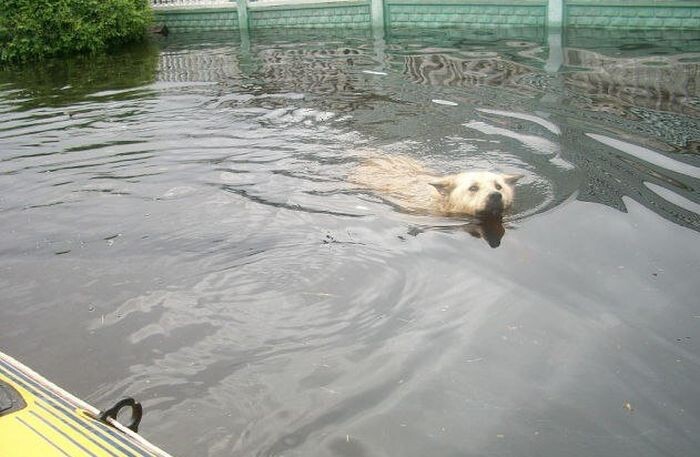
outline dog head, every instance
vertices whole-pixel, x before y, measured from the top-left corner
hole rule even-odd
[[[445,176],[431,180],[430,184],[439,192],[443,199],[443,208],[446,213],[488,217],[499,217],[512,206],[515,184],[523,175],[513,175],[501,174],[483,171],[477,172],[468,172]]]

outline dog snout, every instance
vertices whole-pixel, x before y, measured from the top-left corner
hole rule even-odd
[[[488,200],[495,203],[497,202],[501,202],[502,200],[502,194],[499,192],[493,192],[488,195]]]
[[[491,192],[487,197],[484,207],[484,212],[488,214],[495,215],[501,214],[504,209],[504,203],[502,195],[500,192]]]

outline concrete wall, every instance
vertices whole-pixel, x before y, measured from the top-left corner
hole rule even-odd
[[[423,0],[385,0],[386,22],[389,27],[422,27],[426,28],[439,27],[486,28],[496,26],[544,26],[546,22],[547,0],[521,0],[499,1],[458,0],[456,1],[444,0],[432,2]]]
[[[204,31],[231,30],[239,30],[239,25],[238,14],[235,3],[229,6],[225,6],[200,8],[180,8],[176,7],[160,8],[154,8],[154,19],[157,24],[166,24],[171,32]]]
[[[296,5],[275,5],[262,3],[258,4],[253,3],[248,6],[249,25],[251,29],[288,28],[366,28],[370,23],[370,16],[369,3],[365,1],[349,1],[347,2],[310,3],[303,3]]]
[[[300,28],[358,28],[381,27],[389,29],[402,28],[435,28],[448,27],[478,29],[501,27],[528,27],[609,28],[700,30],[700,1],[696,0],[326,0],[257,0],[234,0],[228,3],[223,0],[217,0],[218,4],[193,5],[184,0],[178,5],[176,0],[168,0],[167,4],[154,4],[155,20],[159,23],[165,23],[173,31]]]
[[[700,1],[661,1],[597,0],[565,0],[565,25],[572,27],[635,28],[633,29],[700,29]]]

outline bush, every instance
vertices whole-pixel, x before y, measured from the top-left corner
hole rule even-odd
[[[93,54],[132,41],[142,39],[152,19],[152,14],[148,0],[0,0],[3,4],[0,8],[0,62],[8,62],[41,59],[47,57],[74,54]]]

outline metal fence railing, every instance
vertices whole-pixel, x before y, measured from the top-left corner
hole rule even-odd
[[[154,8],[174,7],[205,7],[228,6],[237,4],[237,0],[150,0],[151,4]],[[343,0],[247,0],[248,4],[266,5],[267,4],[293,4],[316,3],[327,3],[339,1],[345,1]]]
[[[151,0],[151,4],[153,8],[172,7],[202,7],[225,6],[230,6],[232,3],[235,4],[235,0]]]

